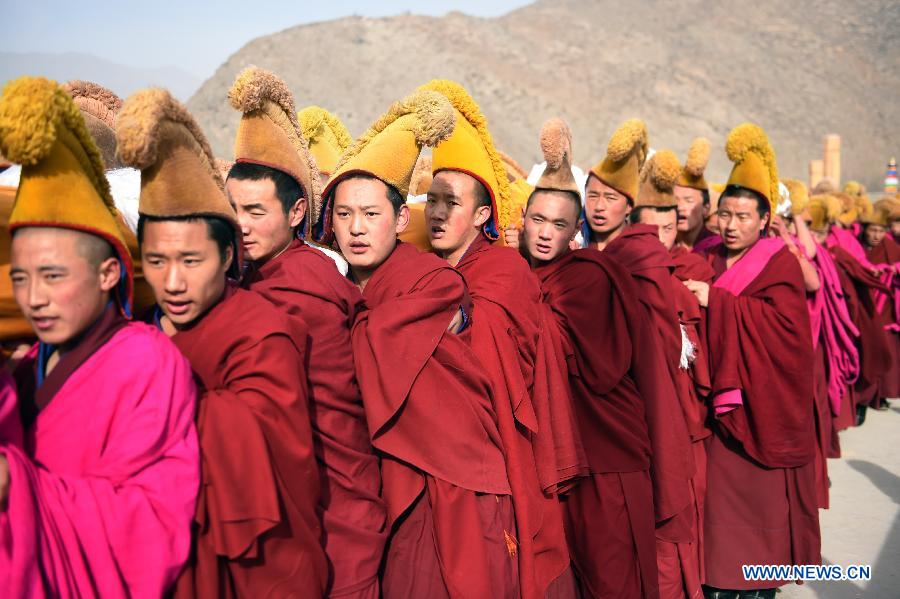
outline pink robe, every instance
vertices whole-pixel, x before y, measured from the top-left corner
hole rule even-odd
[[[10,493],[6,510],[0,513],[0,588],[4,597],[162,597],[186,562],[190,545],[190,530],[199,484],[199,460],[197,439],[193,419],[196,391],[188,363],[164,335],[145,324],[133,323],[126,325],[71,374],[25,435],[11,378],[0,369],[0,451],[10,463]],[[34,347],[26,360],[33,360],[38,348]]]

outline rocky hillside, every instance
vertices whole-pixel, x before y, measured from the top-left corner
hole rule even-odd
[[[818,0],[731,2],[708,0],[638,0],[626,3],[609,0],[542,0],[498,18],[482,19],[453,12],[441,18],[410,15],[374,19],[354,17],[295,27],[254,40],[230,57],[189,101],[189,107],[199,118],[219,155],[229,156],[238,114],[227,105],[226,92],[238,71],[253,64],[276,71],[291,85],[299,106],[315,102],[336,112],[357,136],[393,101],[433,77],[455,78],[469,89],[485,111],[498,145],[526,165],[539,160],[538,132],[543,120],[559,114],[572,124],[577,164],[590,166],[602,157],[608,136],[621,121],[634,115],[648,121],[652,147],[670,147],[683,156],[692,138],[703,134],[715,142],[710,178],[721,181],[729,168],[722,147],[729,128],[745,120],[756,121],[770,133],[784,175],[806,179],[808,161],[821,155],[823,134],[833,132],[843,136],[843,176],[880,186],[887,158],[900,153],[900,5],[892,0]]]

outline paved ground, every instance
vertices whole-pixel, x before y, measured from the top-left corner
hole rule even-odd
[[[869,409],[865,425],[841,433],[842,459],[829,460],[829,474],[831,481],[831,509],[820,511],[823,563],[843,565],[872,564],[872,580],[865,582],[819,582],[785,586],[777,599],[840,599],[862,597],[900,599],[900,442],[900,400],[892,400],[890,409],[881,413]]]

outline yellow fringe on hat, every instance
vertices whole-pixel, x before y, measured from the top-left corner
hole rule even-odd
[[[490,159],[492,168],[499,188],[496,192],[495,201],[497,205],[496,226],[501,233],[513,220],[509,186],[505,167],[494,145],[492,137],[487,127],[487,121],[478,106],[463,86],[456,82],[444,79],[434,79],[418,89],[426,89],[438,92],[445,96],[451,103],[476,130]]]
[[[752,123],[744,123],[734,128],[729,135],[726,144],[726,153],[729,159],[736,164],[741,164],[749,153],[753,153],[758,156],[769,171],[770,190],[768,198],[773,209],[780,202],[779,181],[778,170],[774,152],[770,144],[768,137],[762,128]]]
[[[810,201],[808,191],[806,185],[799,180],[787,178],[782,180],[782,182],[788,190],[791,203],[791,211],[792,215],[797,215],[804,211]]]
[[[626,121],[615,131],[608,144],[607,153],[609,158],[615,162],[620,162],[629,156],[636,147],[639,148],[638,161],[641,166],[646,158],[649,141],[646,125],[642,120],[634,118]]]
[[[455,113],[452,106],[439,93],[420,90],[393,104],[384,115],[350,146],[341,158],[335,170],[339,170],[366,147],[370,141],[398,118],[411,113],[416,115],[416,126],[412,131],[418,145],[431,147],[446,139],[452,134],[455,124]]]
[[[857,181],[851,180],[845,184],[843,189],[843,193],[848,194],[854,196],[858,196],[865,195],[866,189],[864,185]]]
[[[3,100],[0,104],[0,153],[10,161],[25,166],[35,165],[50,152],[57,138],[57,131],[60,126],[70,129],[83,148],[86,164],[81,152],[72,152],[78,159],[85,174],[98,192],[105,205],[114,216],[118,215],[105,174],[105,168],[101,155],[88,131],[81,113],[70,96],[55,82],[45,78],[33,77],[22,77],[7,83],[3,91]]]
[[[224,190],[224,183],[207,139],[194,119],[180,103],[172,97],[168,91],[160,88],[149,88],[133,94],[124,105],[119,115],[117,126],[118,150],[119,156],[127,165],[143,170],[156,163],[158,159],[159,129],[163,122],[170,121],[184,126],[199,145],[204,159],[203,163],[212,178],[220,189]]]
[[[352,144],[353,140],[345,125],[333,114],[325,109],[318,106],[308,106],[298,112],[298,120],[302,134],[310,142],[324,135],[327,129],[333,136],[338,148],[342,154]]]

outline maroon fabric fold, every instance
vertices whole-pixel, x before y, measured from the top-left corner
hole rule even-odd
[[[263,296],[291,318],[300,321],[300,337],[293,341],[299,346],[308,344],[303,370],[308,373],[310,410],[314,446],[319,469],[321,494],[318,508],[322,518],[324,545],[331,569],[329,595],[346,598],[377,593],[377,578],[387,534],[385,505],[380,496],[381,478],[378,460],[371,445],[359,388],[357,384],[349,330],[364,302],[359,290],[335,268],[334,261],[322,252],[295,239],[286,250],[257,269],[248,272],[244,279],[245,286]]]

